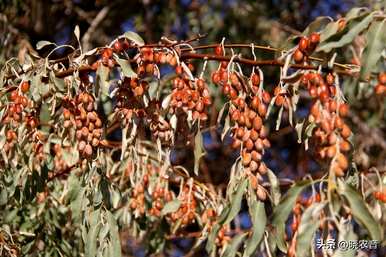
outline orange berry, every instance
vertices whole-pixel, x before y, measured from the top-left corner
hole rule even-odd
[[[304,53],[306,52],[309,45],[309,40],[307,38],[303,37],[302,37],[299,42],[298,44],[298,48]]]
[[[298,49],[296,49],[293,55],[294,60],[296,63],[300,63],[302,62],[304,58],[304,54]]]
[[[30,86],[29,82],[25,81],[21,84],[21,90],[23,93],[27,93],[29,90]]]

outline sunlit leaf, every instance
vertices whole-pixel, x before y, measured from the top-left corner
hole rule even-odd
[[[320,214],[324,207],[326,203],[313,203],[310,207],[305,210],[301,218],[300,224],[298,230],[298,234],[296,238],[296,257],[306,257],[310,255],[310,248],[313,241],[314,234],[319,227],[320,223]]]
[[[338,188],[341,194],[346,198],[349,203],[353,215],[356,221],[357,221],[366,227],[372,239],[375,240],[381,241],[383,237],[382,229],[379,224],[371,214],[365,204],[364,200],[356,190],[350,185],[343,182],[339,180],[339,186]]]
[[[382,55],[380,54],[386,47],[386,19],[380,21],[376,21],[372,23],[368,31],[366,36],[367,44],[363,52],[361,60],[361,66],[360,79],[366,79],[369,75],[375,68],[378,61]]]

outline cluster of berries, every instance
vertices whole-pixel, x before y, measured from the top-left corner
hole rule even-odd
[[[287,255],[289,257],[295,257],[296,255],[296,250],[297,238],[296,233],[299,227],[300,222],[302,214],[304,210],[315,202],[319,202],[321,201],[321,197],[319,193],[317,193],[309,197],[304,197],[300,196],[298,197],[295,205],[292,210],[293,214],[293,216],[291,226],[292,236],[286,234],[285,237],[291,239],[288,250]],[[319,215],[321,215],[321,221],[323,220],[323,216],[324,214],[323,212]],[[324,225],[323,224],[322,221],[320,226]]]
[[[233,139],[232,147],[236,149],[242,148],[241,155],[245,173],[250,176],[251,180],[255,182],[254,186],[257,191],[257,194],[260,200],[265,200],[266,196],[265,191],[262,190],[259,184],[262,180],[261,174],[262,175],[266,174],[267,168],[264,162],[262,162],[262,157],[264,153],[264,149],[270,147],[270,143],[267,137],[268,133],[267,129],[263,124],[263,120],[266,114],[269,97],[264,97],[260,99],[258,96],[254,96],[248,105],[242,98],[238,98],[232,102],[233,104],[230,109],[230,116],[235,125],[233,129]]]
[[[150,131],[152,132],[152,136],[156,139],[160,139],[161,144],[166,145],[170,145],[173,135],[173,131],[169,122],[165,120],[162,116],[158,115],[154,115],[150,122]]]
[[[334,83],[334,77],[332,74],[328,74],[325,80],[320,74],[312,73],[308,73],[303,76],[302,80],[302,84],[306,86],[310,94],[313,99],[313,103],[308,118],[308,122],[316,124],[316,129],[313,130],[313,137],[316,144],[316,152],[318,157],[323,160],[329,160],[333,159],[332,168],[337,176],[343,176],[348,167],[348,162],[347,157],[342,153],[347,153],[351,147],[348,138],[351,134],[351,128],[341,119],[348,115],[349,109],[348,105],[344,103],[339,103],[332,97],[336,94]]]
[[[313,33],[308,37],[302,37],[299,42],[297,48],[293,54],[293,58],[296,63],[300,63],[307,62],[308,58],[316,48],[320,41],[320,35],[317,33]]]
[[[386,187],[385,189],[384,187],[382,192],[380,191],[375,191],[373,194],[374,198],[384,203],[386,203]]]
[[[76,127],[75,135],[78,142],[78,148],[79,152],[83,157],[87,158],[91,158],[95,152],[95,148],[99,147],[100,140],[102,136],[102,122],[94,108],[94,98],[89,93],[83,92],[76,96],[74,103],[75,107],[71,110],[66,108],[63,110],[64,126],[66,128]]]
[[[170,105],[170,113],[177,113],[178,110],[182,110],[185,112],[192,111],[192,116],[194,120],[199,119],[203,121],[207,120],[208,116],[205,110],[212,102],[209,91],[204,80],[198,79],[194,82],[186,78],[177,77],[173,81],[173,88]]]
[[[195,223],[195,218],[197,203],[197,201],[194,195],[195,190],[195,186],[189,187],[191,186],[185,185],[182,190],[178,196],[178,198],[181,202],[180,206],[177,211],[170,214],[170,218],[172,222],[174,222],[181,219],[181,223],[182,227]]]
[[[132,192],[131,199],[129,205],[131,209],[137,211],[139,215],[143,215],[145,212],[145,194],[144,185],[140,184],[137,184],[134,188]]]
[[[378,74],[378,83],[375,87],[374,90],[377,95],[382,96],[386,96],[386,72],[385,72]]]

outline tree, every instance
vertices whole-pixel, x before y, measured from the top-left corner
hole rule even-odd
[[[0,77],[0,148],[0,203],[2,210],[0,217],[0,251],[5,256],[119,256],[131,254],[127,242],[136,242],[145,248],[146,254],[169,254],[178,250],[178,244],[187,240],[188,256],[204,253],[213,256],[257,255],[280,256],[341,255],[354,256],[358,248],[368,254],[383,255],[386,193],[385,188],[385,165],[384,112],[386,88],[385,57],[386,16],[382,10],[355,8],[336,21],[320,16],[298,35],[292,36],[279,48],[246,43],[230,43],[226,41],[205,43],[206,35],[198,34],[184,40],[173,40],[163,36],[158,43],[146,43],[137,33],[130,31],[116,38],[108,45],[89,50],[79,26],[75,26],[74,35],[77,46],[56,44],[49,41],[38,41],[34,50],[29,46],[18,59],[10,58],[2,65]],[[335,252],[322,246],[323,242],[339,244]],[[65,56],[60,58],[54,54],[63,49]],[[358,245],[346,246],[350,240]],[[260,56],[274,56],[268,60]],[[37,55],[45,51],[44,57]]]

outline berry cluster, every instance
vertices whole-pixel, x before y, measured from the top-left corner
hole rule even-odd
[[[208,116],[205,110],[212,103],[209,91],[207,87],[205,82],[201,79],[197,79],[195,83],[187,78],[176,77],[173,81],[173,88],[171,100],[170,105],[171,106],[170,113],[177,113],[178,110],[182,110],[185,112],[192,111],[192,116],[194,120],[199,119],[203,121],[207,120]]]
[[[6,137],[7,141],[4,146],[6,152],[13,148],[15,141],[18,138],[14,129],[20,126],[20,123],[24,122],[29,129],[35,129],[38,124],[38,120],[30,113],[25,109],[31,106],[31,102],[29,100],[24,94],[28,93],[30,86],[29,82],[25,81],[20,84],[19,90],[12,91],[9,97],[10,102],[8,105],[8,109],[2,121],[2,124],[9,124],[10,128],[6,133]]]
[[[75,135],[78,141],[79,141],[78,146],[79,153],[85,158],[89,158],[93,156],[94,149],[99,146],[100,141],[102,134],[102,122],[97,113],[94,109],[94,99],[89,93],[83,92],[76,96],[74,103],[76,105],[73,111],[65,108],[63,111],[64,125],[65,128],[75,127],[76,131]]]
[[[54,161],[55,172],[56,171],[61,171],[67,169],[68,167],[66,163],[62,157],[62,152],[63,150],[61,145],[57,144],[55,144],[53,149],[55,154]]]
[[[154,216],[159,217],[161,216],[161,212],[165,204],[173,200],[173,193],[167,188],[162,187],[164,186],[159,185],[157,186],[156,186],[152,194],[152,206],[149,211],[150,215]]]
[[[386,188],[384,188],[382,192],[380,191],[375,191],[373,194],[374,198],[384,203],[386,203]]]
[[[244,90],[243,89],[242,85],[238,77],[236,72],[229,72],[228,74],[227,65],[228,67],[228,62],[223,61],[220,65],[220,69],[214,72],[213,72],[211,77],[213,83],[222,87],[222,91],[224,95],[228,97],[229,99],[233,100],[237,98],[240,91]]]
[[[231,241],[231,237],[229,235],[230,230],[230,226],[228,225],[224,225],[219,231],[215,240],[216,245],[220,247],[222,247],[227,244]]]
[[[320,35],[317,33],[312,33],[308,38],[306,37],[302,37],[299,42],[297,48],[293,54],[293,58],[296,63],[300,63],[307,62],[308,58],[311,54],[316,48],[320,41]]]
[[[173,135],[173,131],[169,122],[166,121],[163,117],[159,115],[155,115],[155,117],[151,119],[150,124],[150,129],[152,133],[152,135],[155,139],[159,139],[161,143],[162,144],[166,145],[170,145]]]
[[[292,210],[293,212],[293,219],[291,225],[291,229],[293,234],[297,231],[301,218],[302,214],[304,210],[315,202],[319,202],[321,201],[321,197],[319,193],[317,193],[309,197],[304,197],[300,196],[298,197],[295,205]]]
[[[130,208],[133,210],[139,211],[137,212],[141,215],[143,215],[145,212],[145,194],[144,185],[140,184],[137,184],[134,188],[132,192],[130,203]]]
[[[291,236],[286,234],[286,238],[291,238],[288,251],[287,254],[288,257],[295,257],[296,255],[296,250],[297,238],[296,233],[298,229],[301,219],[302,214],[304,210],[315,202],[319,202],[321,201],[321,197],[319,193],[317,193],[309,197],[304,197],[300,196],[298,197],[295,205],[292,210],[293,214],[292,223],[291,222],[292,238]],[[321,221],[323,220],[322,216],[323,218],[324,213],[323,212],[319,215],[321,216]],[[321,226],[325,223],[321,222],[320,225]]]
[[[264,149],[270,147],[270,143],[267,137],[268,132],[266,128],[263,124],[263,119],[266,114],[269,97],[267,97],[261,99],[257,96],[254,96],[248,105],[241,97],[233,101],[233,105],[230,109],[231,120],[236,123],[233,129],[233,141],[232,146],[237,149],[242,145],[241,157],[245,172],[250,176],[253,181],[256,181],[256,189],[260,200],[265,200],[265,194],[263,193],[258,185],[262,179],[261,175],[267,174],[267,166],[262,161],[262,157],[264,153]]]
[[[195,187],[193,186],[191,187],[187,185],[185,185],[179,195],[178,198],[180,200],[181,204],[178,210],[177,211],[170,214],[171,221],[176,221],[182,219],[181,224],[182,226],[186,226],[195,222],[195,216],[197,204],[196,197],[195,199],[194,193]]]
[[[349,151],[351,147],[348,138],[351,134],[351,128],[344,122],[342,118],[348,115],[349,108],[347,104],[343,103],[339,103],[332,97],[335,95],[334,78],[332,74],[328,74],[325,80],[320,74],[312,73],[308,73],[303,76],[302,81],[303,85],[305,85],[314,101],[309,114],[308,121],[317,125],[316,129],[313,130],[313,135],[316,145],[316,152],[319,158],[323,160],[329,160],[333,159],[332,168],[337,176],[343,176],[348,167],[348,161],[344,153]]]
[[[375,87],[374,90],[377,95],[382,96],[386,96],[386,72],[385,72],[378,74],[378,83]]]

